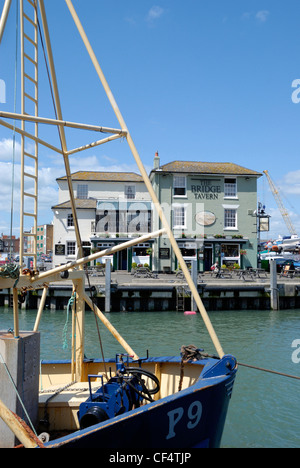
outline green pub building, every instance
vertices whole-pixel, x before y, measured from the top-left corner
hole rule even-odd
[[[150,175],[150,179],[160,202],[168,219],[184,258],[188,264],[197,259],[199,271],[208,271],[216,261],[221,266],[240,268],[257,267],[257,181],[263,174],[232,163],[196,162],[175,161],[161,166],[158,153],[155,154],[154,167]],[[154,242],[153,269],[157,271],[174,271],[179,267],[168,239],[163,237]],[[154,208],[153,219],[153,226],[155,231],[161,227],[158,217]]]

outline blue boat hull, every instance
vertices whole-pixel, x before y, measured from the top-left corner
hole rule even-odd
[[[222,360],[206,359],[204,369],[202,360],[192,364],[201,366],[202,372],[195,384],[186,389],[164,398],[82,430],[77,431],[69,435],[45,444],[46,447],[59,448],[104,448],[108,449],[133,448],[149,448],[180,449],[205,447],[210,448],[216,448],[220,446],[221,439],[229,403],[237,369],[236,362],[232,356],[224,356]],[[155,358],[155,362],[166,362],[166,358]]]

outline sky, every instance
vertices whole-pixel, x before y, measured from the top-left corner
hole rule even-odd
[[[262,173],[266,169],[278,188],[283,202],[298,233],[300,234],[300,165],[299,161],[300,141],[300,4],[298,0],[216,0],[212,2],[200,0],[129,0],[73,0],[73,4],[80,18],[141,158],[148,172],[152,169],[155,152],[159,152],[162,164],[177,160],[223,162],[232,162]],[[119,128],[118,122],[78,33],[65,2],[61,0],[44,0],[46,8],[64,120]],[[13,131],[0,126],[0,200],[1,206],[0,233],[9,234],[13,212],[13,233],[19,235],[20,138],[16,135],[13,153]],[[20,51],[16,44],[16,0],[12,6],[0,48],[0,111],[20,112],[20,80],[15,87],[15,62],[20,72]],[[109,171],[138,171],[126,140],[118,140],[69,157],[72,172],[84,170]],[[39,152],[39,224],[50,223],[53,218],[51,207],[58,202],[58,187],[56,179],[66,173],[61,155],[41,146]],[[258,180],[258,198],[271,216],[270,232],[261,236],[267,239],[289,234],[265,176]],[[39,116],[54,118],[49,85],[40,46]],[[68,150],[98,140],[100,135],[80,130],[70,130],[66,132]],[[40,124],[39,136],[59,147],[58,130]],[[5,1],[0,0],[0,12]],[[12,196],[12,178],[15,188]]]

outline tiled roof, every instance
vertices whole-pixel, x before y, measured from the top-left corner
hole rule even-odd
[[[134,182],[143,182],[143,179],[141,175],[131,172],[107,172],[85,171],[79,171],[72,174],[72,180],[77,181],[111,181]],[[65,180],[67,179],[66,175],[57,179],[58,180]]]
[[[204,162],[200,162],[194,161],[190,162],[186,161],[173,161],[173,162],[160,166],[159,171],[175,173],[177,172],[179,173],[210,174],[243,175],[250,175],[259,177],[263,175],[258,172],[251,170],[233,163]]]
[[[96,209],[96,205],[97,201],[96,199],[75,199],[75,205],[77,209]],[[71,202],[69,201],[67,201],[60,204],[53,206],[52,205],[52,209],[70,209],[71,207]]]

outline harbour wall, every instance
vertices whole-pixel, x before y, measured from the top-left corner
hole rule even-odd
[[[122,282],[112,280],[108,293],[105,289],[105,281],[94,278],[85,288],[87,293],[102,312],[115,311],[183,311],[192,310],[191,294],[186,283],[167,278],[164,274],[162,279],[150,280],[134,280],[128,281],[128,277]],[[258,281],[249,283],[226,280],[217,280],[213,281],[209,280],[198,283],[198,291],[207,311],[230,310],[271,310],[271,289],[269,280]],[[300,280],[286,280],[278,281],[277,287],[278,291],[278,310],[300,308]],[[53,284],[49,286],[45,307],[54,310],[62,310],[66,308],[72,294],[72,282],[67,282]],[[42,295],[42,290],[28,291],[26,295],[20,298],[20,308],[27,309],[38,309]],[[12,306],[12,291],[5,289],[0,291],[0,306],[8,307]],[[106,297],[107,293],[110,297],[108,310]]]

